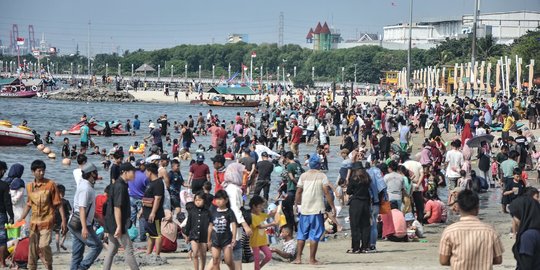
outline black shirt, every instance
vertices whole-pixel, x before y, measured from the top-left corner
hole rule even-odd
[[[155,216],[155,220],[159,220],[164,217],[164,213],[163,204],[165,198],[164,197],[164,184],[162,179],[158,178],[157,180],[151,181],[150,182],[146,189],[144,194],[144,198],[153,198],[156,196],[161,196],[161,198],[158,209]],[[150,216],[152,209],[152,207],[148,207],[144,206],[143,209],[143,214],[146,219]]]
[[[268,160],[262,160],[256,164],[256,167],[258,171],[258,179],[261,180],[268,180],[268,182],[271,178],[271,174],[274,168],[274,166],[272,162]]]
[[[104,228],[106,232],[110,233],[114,233],[117,228],[114,212],[114,207],[119,207],[121,210],[121,222],[122,234],[125,234],[131,226],[130,213],[131,215],[130,199],[128,191],[128,185],[122,178],[118,178],[115,182],[110,188],[107,200],[105,215],[105,224]]]
[[[208,239],[208,230],[210,219],[210,212],[204,205],[202,208],[194,207],[188,211],[188,218],[187,223],[185,229],[185,234],[188,236],[189,240],[193,240],[200,243],[206,243]]]
[[[0,205],[0,213],[4,213],[9,215],[10,218],[14,219],[14,215],[13,211],[11,198],[9,185],[5,182],[0,180],[0,196],[2,196],[1,200],[0,201],[2,202]]]
[[[120,172],[120,168],[118,164],[113,163],[110,168],[110,183],[112,184],[114,179],[116,181],[118,178],[119,180]]]
[[[222,211],[218,209],[213,209],[211,212],[211,217],[210,221],[213,225],[213,230],[211,238],[213,246],[222,248],[228,245],[232,242],[232,234],[230,226],[231,223],[236,223],[236,219],[234,213],[229,209]]]

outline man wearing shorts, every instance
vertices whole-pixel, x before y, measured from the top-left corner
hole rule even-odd
[[[309,160],[309,170],[301,175],[298,181],[294,208],[297,209],[297,205],[302,204],[301,211],[299,220],[297,238],[298,242],[296,260],[292,263],[299,264],[302,262],[301,258],[306,239],[310,241],[310,256],[309,263],[314,265],[321,264],[315,259],[319,241],[324,232],[324,225],[323,214],[325,211],[325,206],[323,198],[324,195],[332,210],[330,214],[334,216],[336,212],[334,203],[329,191],[329,182],[325,174],[320,171],[321,161],[318,155],[312,155]]]

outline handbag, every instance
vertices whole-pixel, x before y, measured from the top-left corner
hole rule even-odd
[[[407,213],[412,212],[412,206],[411,197],[409,195],[403,194],[402,203],[403,201],[403,213]]]
[[[154,197],[150,198],[144,197],[142,199],[142,205],[145,207],[153,207],[154,199]]]
[[[79,212],[73,212],[73,213],[69,221],[69,227],[73,229],[75,231],[80,231],[82,230],[82,226]],[[86,211],[86,217],[88,220],[88,216],[90,211]],[[86,209],[91,209],[92,205],[91,203],[90,206]]]
[[[382,214],[387,214],[391,213],[391,206],[390,201],[383,199],[380,203],[380,208],[379,213]]]

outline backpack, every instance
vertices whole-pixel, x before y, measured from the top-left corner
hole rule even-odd
[[[295,160],[294,160],[297,165],[298,165],[297,167],[296,174],[296,178],[300,178],[298,177],[305,172],[305,170],[300,162],[301,161]]]

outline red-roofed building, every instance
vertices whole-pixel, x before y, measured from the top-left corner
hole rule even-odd
[[[313,43],[313,28],[310,28],[310,29],[306,37],[306,42],[309,43]]]
[[[306,39],[306,43],[313,43],[313,50],[327,51],[337,48],[337,43],[340,43],[342,39],[340,33],[335,29],[331,29],[325,21],[323,25],[319,21],[314,31],[311,27]]]

